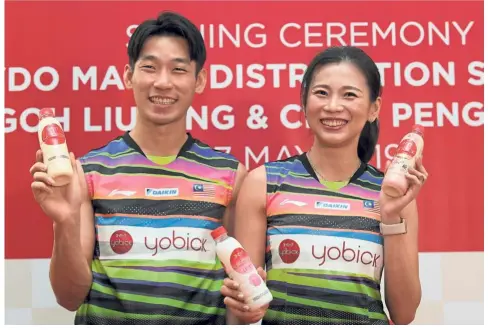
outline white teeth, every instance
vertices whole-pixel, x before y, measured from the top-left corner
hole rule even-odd
[[[165,98],[154,96],[155,97],[150,97],[149,100],[153,103],[163,105],[170,105],[176,102],[176,100],[169,98]]]
[[[346,122],[348,121],[340,119],[330,120],[324,120],[325,119],[321,120],[321,122],[322,124],[330,127],[335,127],[342,126],[348,123]]]

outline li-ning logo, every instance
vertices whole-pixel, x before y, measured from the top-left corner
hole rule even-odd
[[[132,196],[137,192],[133,191],[129,191],[114,189],[113,192],[112,190],[108,196],[122,195],[128,197]]]
[[[316,201],[315,204],[315,208],[320,209],[342,210],[350,210],[350,204],[348,203],[336,203],[330,202]]]
[[[145,196],[150,197],[169,197],[178,196],[179,192],[179,188],[146,188],[145,191]]]
[[[284,200],[280,203],[280,206],[287,204],[291,204],[302,207],[303,206],[307,205],[307,203],[299,201],[292,200],[286,199]]]

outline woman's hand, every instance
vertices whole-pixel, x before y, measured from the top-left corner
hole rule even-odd
[[[390,222],[395,222],[400,218],[404,218],[403,213],[404,208],[417,197],[418,194],[428,177],[428,173],[422,164],[422,156],[416,159],[415,168],[409,168],[406,177],[409,182],[409,187],[405,195],[398,197],[391,197],[381,192],[379,200],[381,216],[382,221],[387,224]],[[388,161],[387,166],[387,171],[390,164]]]
[[[269,305],[267,304],[257,309],[252,309],[245,304],[245,298],[243,293],[239,289],[238,283],[228,278],[226,278],[222,287],[220,291],[225,297],[224,302],[230,312],[242,322],[246,324],[250,324],[255,323],[261,320],[264,316]],[[266,280],[266,272],[260,267],[257,268],[258,273],[265,282]]]

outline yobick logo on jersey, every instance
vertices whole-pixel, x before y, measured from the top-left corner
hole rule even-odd
[[[152,251],[152,256],[154,256],[161,252],[178,250],[179,251],[189,251],[206,252],[208,251],[207,246],[207,238],[200,237],[189,233],[183,234],[176,233],[174,229],[170,235],[161,237],[155,237],[145,236],[144,241],[146,248]]]
[[[316,201],[315,204],[315,208],[317,209],[321,209],[340,210],[350,210],[350,206],[351,207],[349,203],[327,202],[323,201]]]
[[[128,252],[132,249],[133,245],[133,239],[131,235],[126,231],[122,230],[117,230],[111,235],[110,240],[110,248],[111,246],[113,252],[117,254],[124,254]]]
[[[286,264],[291,264],[295,262],[298,258],[300,255],[300,248],[297,242],[291,239],[285,239],[279,244],[278,251],[280,257],[282,261]]]
[[[325,264],[329,261],[334,261],[339,260],[345,262],[352,263],[356,263],[366,265],[370,265],[373,267],[378,267],[381,255],[366,250],[362,250],[360,245],[353,248],[350,246],[346,245],[346,241],[343,241],[341,246],[326,246],[312,245],[312,255],[315,259],[319,260],[319,267]]]
[[[171,197],[178,196],[179,192],[179,188],[145,188],[145,196],[150,197]]]

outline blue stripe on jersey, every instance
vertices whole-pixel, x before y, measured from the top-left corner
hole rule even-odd
[[[214,221],[200,219],[196,219],[180,217],[175,217],[160,219],[162,218],[136,217],[126,217],[120,216],[106,217],[96,216],[97,224],[104,226],[112,226],[116,225],[121,226],[147,227],[154,228],[185,227],[194,228],[202,228],[212,230],[222,225]]]
[[[279,229],[275,228],[269,228],[268,231],[269,235],[294,235],[292,234],[318,235],[331,236],[349,238],[358,239],[376,243],[381,244],[383,243],[383,237],[375,234],[370,233],[366,233],[345,231],[332,231],[319,229],[309,228],[290,228],[280,227]]]

